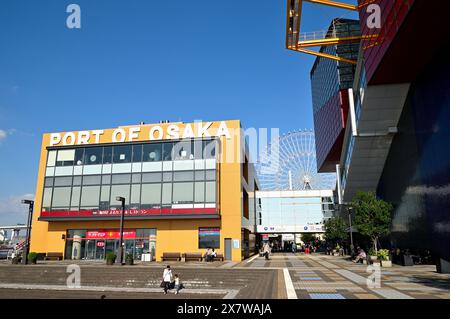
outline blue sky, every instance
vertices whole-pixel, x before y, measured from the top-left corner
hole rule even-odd
[[[15,0],[1,0],[0,8],[0,225],[26,221],[25,209],[18,204],[20,198],[32,196],[35,192],[41,135],[45,132],[103,128],[144,122],[151,123],[164,119],[175,121],[241,119],[245,127],[277,127],[282,132],[297,129],[313,129],[309,74],[313,61],[312,57],[289,51],[284,48],[286,2],[282,0],[231,0],[221,1],[201,0],[181,1],[127,0],[43,0],[37,1]],[[303,31],[325,30],[333,17],[352,17],[352,13],[316,5],[304,4]],[[66,28],[66,7],[73,2],[81,6],[81,30]]]

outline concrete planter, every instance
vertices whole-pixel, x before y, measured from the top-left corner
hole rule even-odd
[[[381,266],[387,268],[393,267],[392,266],[392,261],[388,260],[386,261],[381,261]]]
[[[370,260],[373,262],[377,261],[377,256],[370,256]]]

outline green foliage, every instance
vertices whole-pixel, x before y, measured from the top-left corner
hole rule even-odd
[[[39,255],[35,252],[30,252],[28,255],[28,260],[33,263],[36,263],[38,256]]]
[[[376,252],[375,248],[370,248],[368,252],[368,255],[371,256],[377,256],[377,252]]]
[[[115,261],[117,257],[115,253],[114,252],[110,252],[106,255],[106,259],[109,261],[115,262]]]
[[[134,260],[134,259],[133,255],[129,253],[129,254],[126,255],[126,260]]]
[[[384,261],[388,261],[390,256],[389,255],[389,250],[385,249],[380,249],[377,256],[379,260]]]
[[[379,237],[389,234],[391,219],[391,215],[393,208],[391,204],[376,198],[375,193],[371,192],[359,192],[353,199],[352,203],[354,219],[354,223],[359,232],[359,233],[372,239],[375,251],[377,251],[377,243]]]
[[[306,233],[301,235],[301,240],[306,244],[312,242],[316,239],[316,235],[314,234]]]
[[[325,236],[326,240],[336,243],[342,242],[344,240],[348,237],[348,235],[346,231],[346,225],[344,221],[341,217],[335,217],[330,219],[325,222]]]

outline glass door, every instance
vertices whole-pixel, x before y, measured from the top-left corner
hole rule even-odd
[[[85,257],[84,259],[90,260],[95,259],[95,248],[96,248],[95,244],[95,240],[86,240],[85,251]]]
[[[96,242],[96,246],[95,259],[100,260],[102,260],[106,258],[105,255],[105,246],[106,244],[104,240],[97,240]]]

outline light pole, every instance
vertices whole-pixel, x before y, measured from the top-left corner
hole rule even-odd
[[[352,256],[354,252],[353,236],[352,235],[352,220],[351,216],[353,207],[348,207],[347,209],[348,211],[349,221],[350,243],[350,249]]]
[[[25,243],[23,247],[23,251],[22,264],[27,264],[28,259],[29,247],[31,232],[32,214],[33,216],[34,201],[32,200],[21,200],[22,204],[27,204],[29,205],[29,209],[27,225],[26,238]]]
[[[117,195],[116,200],[121,202],[122,206],[122,209],[120,223],[120,230],[119,249],[119,261],[122,266],[123,264],[123,229],[125,210],[125,198],[123,197],[118,196]]]

